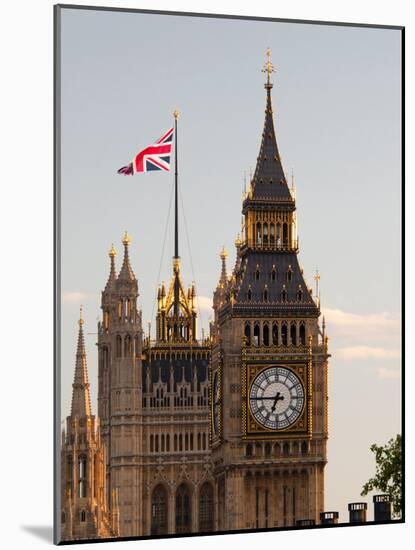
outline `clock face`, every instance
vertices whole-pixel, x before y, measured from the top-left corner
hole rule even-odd
[[[218,433],[219,421],[219,408],[220,398],[219,385],[218,374],[219,373],[215,372],[213,382],[213,395],[212,397],[213,401],[212,405],[213,425],[213,430],[216,435]]]
[[[249,395],[250,410],[256,421],[264,427],[275,430],[285,429],[294,424],[298,419],[303,411],[305,400],[304,388],[298,376],[291,370],[285,367],[276,366],[267,368],[258,374],[254,379],[250,388]]]

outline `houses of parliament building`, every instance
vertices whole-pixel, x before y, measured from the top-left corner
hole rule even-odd
[[[61,540],[81,540],[118,537],[137,537],[272,528],[317,523],[324,508],[324,473],[328,432],[327,393],[328,350],[324,322],[320,326],[320,301],[306,284],[298,259],[295,197],[284,173],[275,135],[271,95],[273,69],[268,50],[264,71],[266,75],[265,119],[256,167],[242,204],[243,231],[236,241],[236,263],[230,271],[226,265],[226,251],[222,249],[220,276],[213,294],[213,317],[208,338],[197,340],[197,314],[195,286],[183,287],[177,241],[177,179],[176,184],[176,244],[170,284],[158,289],[155,341],[144,335],[141,314],[137,307],[138,282],[129,253],[130,237],[124,234],[122,267],[117,271],[115,248],[109,251],[109,275],[101,294],[102,317],[98,324],[98,415],[92,415],[84,338],[84,320],[80,316],[71,412],[61,440]]]

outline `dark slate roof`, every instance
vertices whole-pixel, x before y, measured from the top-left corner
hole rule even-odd
[[[260,309],[263,315],[272,315],[273,313],[284,312],[291,310],[301,314],[302,310],[319,316],[319,309],[309,292],[299,265],[297,254],[293,252],[286,253],[276,252],[257,252],[251,251],[242,259],[241,270],[238,275],[236,284],[237,288],[233,311],[244,310],[255,312],[256,309]],[[276,275],[275,280],[272,279],[272,272],[275,265]],[[298,293],[300,286],[302,291],[302,296],[299,300]],[[265,288],[268,292],[268,300],[264,299]],[[283,289],[286,289],[286,301],[283,300]],[[256,279],[257,265],[259,269],[259,280]],[[291,268],[291,280],[288,279],[288,272]],[[251,299],[248,298],[248,290],[251,290]]]
[[[260,199],[265,199],[278,200],[282,202],[291,201],[292,197],[286,180],[279,153],[276,138],[274,127],[271,97],[271,89],[272,85],[266,85],[267,95],[264,126],[259,154],[253,179],[252,184],[253,191],[251,200]]]

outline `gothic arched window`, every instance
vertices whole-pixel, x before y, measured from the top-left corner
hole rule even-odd
[[[251,329],[250,322],[246,322],[245,324],[245,328],[244,333],[246,340],[246,345],[249,346],[251,345]]]
[[[304,323],[301,323],[300,325],[299,334],[300,344],[304,346],[305,346],[306,342],[306,338],[305,327]]]
[[[287,292],[285,288],[283,288],[283,290],[281,292],[281,300],[282,302],[286,302],[287,300]]]
[[[85,510],[82,510],[80,513],[80,520],[81,522],[85,522],[86,520],[86,514]]]
[[[264,346],[269,346],[269,327],[268,323],[264,323],[263,328],[263,342]]]
[[[251,443],[249,443],[246,447],[246,456],[249,457],[253,456],[253,448]]]
[[[287,274],[287,280],[289,283],[292,279],[292,274],[293,274],[292,270],[291,265],[288,267]]]
[[[288,328],[286,323],[285,322],[282,326],[281,331],[281,336],[282,344],[283,346],[287,346],[288,340]]]
[[[107,310],[105,311],[104,312],[104,329],[107,330],[108,330],[109,324],[109,311]]]
[[[199,497],[199,532],[208,532],[213,531],[214,524],[213,523],[213,488],[210,482],[205,482],[202,486],[200,490]]]
[[[71,491],[70,492],[73,497],[73,463],[72,456],[68,456],[67,459],[67,491]]]
[[[293,322],[290,327],[290,334],[291,344],[293,345],[297,345],[297,328],[295,323]]]
[[[286,245],[288,244],[288,225],[289,224],[285,223],[283,225],[283,244]]]
[[[151,534],[156,535],[167,534],[167,519],[168,505],[167,492],[163,485],[157,485],[152,494],[151,505]]]
[[[270,226],[270,244],[273,244],[275,240],[275,225],[271,223]]]
[[[191,528],[191,517],[190,494],[190,490],[188,486],[184,483],[177,488],[176,494],[176,533],[186,533],[190,532]]]
[[[128,357],[132,355],[132,340],[130,335],[128,333],[125,337],[124,342],[124,357]]]
[[[116,357],[119,358],[122,356],[122,337],[119,335],[117,335],[116,340]]]
[[[256,226],[257,228],[256,239],[256,243],[260,245],[261,243],[262,245],[262,235],[261,224],[258,222]]]
[[[272,344],[275,346],[279,345],[278,344],[278,326],[277,322],[274,322],[272,328]]]
[[[260,328],[258,322],[255,322],[254,326],[253,341],[253,342],[255,346],[259,346],[260,338]]]
[[[78,458],[78,494],[79,498],[85,498],[87,495],[87,457],[84,455],[80,455]]]
[[[247,292],[247,300],[250,301],[251,301],[252,297],[252,290],[249,288]]]
[[[268,225],[269,224],[265,223],[263,225],[263,241],[266,246],[268,243]]]
[[[277,273],[274,265],[271,272],[271,280],[274,281],[275,281],[277,277]]]
[[[266,287],[263,293],[263,296],[264,302],[268,302],[268,296],[269,298],[268,290]]]

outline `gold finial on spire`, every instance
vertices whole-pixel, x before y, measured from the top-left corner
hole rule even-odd
[[[319,303],[320,301],[319,285],[320,277],[318,269],[316,269],[316,274],[314,277],[314,279],[316,283],[316,297]]]
[[[117,254],[117,252],[115,248],[113,242],[109,251],[109,256],[111,257],[115,257]]]
[[[179,112],[176,108],[173,113],[175,119],[176,121],[179,117]]]
[[[270,73],[275,72],[274,67],[271,61],[271,52],[270,48],[267,48],[266,52],[267,58],[267,60],[262,70],[262,72],[267,73],[267,81],[266,86],[271,87],[272,87],[272,85],[270,81]]]
[[[127,246],[131,243],[131,239],[127,231],[125,231],[124,236],[122,242],[123,244]]]
[[[83,314],[83,305],[81,305],[80,308],[80,313],[79,324],[81,327],[84,323]]]
[[[240,247],[242,244],[241,237],[240,239],[240,235],[238,232],[237,237],[235,241],[235,245],[236,247]]]
[[[224,259],[228,256],[228,253],[225,248],[224,245],[223,245],[220,255],[221,258]]]

